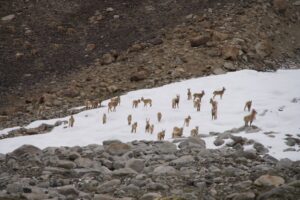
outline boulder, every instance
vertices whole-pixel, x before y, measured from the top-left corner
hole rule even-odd
[[[273,0],[273,6],[275,10],[281,13],[283,13],[287,10],[288,6],[288,0]]]
[[[185,155],[187,156],[183,156],[170,162],[170,165],[173,165],[177,167],[189,166],[191,164],[195,162],[195,161],[194,157],[190,155]]]
[[[238,46],[234,45],[227,45],[223,47],[222,50],[222,54],[224,59],[226,60],[230,60],[234,61],[238,59],[240,48]]]
[[[217,146],[222,146],[220,145],[224,144],[225,141],[223,139],[217,138],[216,139],[214,142],[214,145]]]
[[[158,153],[163,154],[171,154],[176,152],[177,150],[177,146],[174,144],[170,142],[164,141],[165,142],[158,143],[156,144]]]
[[[136,82],[144,80],[148,78],[150,74],[151,73],[147,70],[139,70],[141,71],[134,72],[130,77],[130,81],[132,82]]]
[[[34,155],[38,155],[38,156],[42,155],[42,150],[41,150],[38,148],[32,145],[22,145],[22,146],[18,148],[8,155],[15,157],[20,157],[24,155],[25,154]]]
[[[131,150],[131,147],[129,145],[122,143],[113,143],[109,145],[106,148],[106,150],[109,154],[114,155],[119,155],[119,156],[124,154]]]
[[[179,144],[178,146],[180,149],[191,148],[204,149],[206,148],[206,144],[204,140],[203,140],[199,137],[190,137],[188,138]]]
[[[140,159],[131,159],[127,161],[125,165],[126,168],[130,168],[134,170],[139,173],[143,171],[144,167],[144,161]]]
[[[97,187],[97,191],[100,193],[107,193],[115,191],[115,189],[119,187],[121,183],[121,181],[117,179],[113,179],[113,180],[108,181],[102,184]]]
[[[102,60],[101,64],[103,65],[107,65],[110,64],[115,61],[115,59],[113,55],[109,53],[107,53],[102,56]]]
[[[215,41],[223,41],[229,38],[229,34],[216,31],[214,31],[212,35],[212,40]]]
[[[72,169],[76,167],[76,164],[74,162],[66,160],[59,160],[56,165],[58,166],[56,167],[60,167],[66,169]]]
[[[82,157],[78,158],[75,160],[75,162],[77,166],[77,167],[84,168],[89,168],[93,166],[93,161],[88,158],[80,158]]]
[[[202,45],[206,45],[207,42],[210,41],[210,37],[207,35],[200,35],[202,36],[198,36],[191,39],[190,40],[191,47],[197,47]]]
[[[8,22],[14,19],[15,17],[15,15],[14,14],[10,14],[10,15],[5,16],[0,19],[4,22]]]
[[[6,187],[6,189],[7,193],[11,194],[15,194],[22,193],[23,191],[23,187],[21,183],[11,183],[13,184],[8,184]]]
[[[255,46],[256,53],[262,58],[264,58],[268,56],[272,53],[272,45],[267,40],[263,40],[265,41],[258,42]]]
[[[124,168],[116,170],[115,170],[112,172],[113,176],[128,176],[137,174],[137,172],[130,168]]]
[[[60,194],[68,196],[69,195],[76,196],[80,193],[79,192],[75,187],[74,185],[65,185],[67,186],[57,187],[57,190]]]
[[[289,160],[291,159],[285,158],[284,159],[280,159],[278,162],[277,161],[276,168],[280,169],[284,169],[291,168],[293,165],[293,161]]]
[[[141,200],[155,200],[161,197],[161,195],[157,193],[147,193],[143,195],[140,199]]]
[[[284,179],[282,177],[278,176],[273,176],[266,174],[268,175],[263,175],[256,179],[254,183],[255,185],[260,186],[273,186],[277,187],[285,183]]]
[[[155,168],[153,172],[154,175],[159,175],[157,176],[164,175],[175,175],[177,172],[177,170],[171,166],[159,166]]]

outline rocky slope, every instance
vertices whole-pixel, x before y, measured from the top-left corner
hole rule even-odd
[[[298,1],[275,0],[245,1],[209,1],[205,0],[187,1],[169,1],[165,0],[158,3],[150,1],[140,1],[117,3],[110,3],[106,1],[102,4],[91,1],[86,2],[76,1],[73,5],[64,4],[60,1],[26,1],[20,4],[15,1],[6,2],[1,8],[1,37],[2,60],[0,69],[1,73],[0,128],[26,124],[38,118],[51,118],[66,115],[70,107],[82,105],[85,100],[105,99],[138,88],[154,87],[181,79],[222,73],[247,68],[259,70],[272,70],[282,67],[299,67],[300,29],[300,8]],[[37,115],[39,106],[44,110],[42,116]],[[34,20],[42,13],[47,13],[38,21]]]
[[[300,195],[300,163],[291,161],[287,159],[278,160],[266,154],[261,156],[255,151],[244,151],[242,146],[238,144],[231,149],[225,148],[218,150],[209,150],[205,148],[205,142],[197,137],[179,141],[178,150],[175,144],[169,142],[135,141],[126,144],[119,141],[104,141],[102,145],[92,144],[85,147],[72,147],[48,148],[41,150],[33,146],[25,145],[6,155],[0,155],[0,198],[5,200],[26,199],[76,199],[113,200],[117,199],[128,200],[163,200],[232,199],[236,200],[241,199],[247,200],[262,199],[274,200],[297,199]]]

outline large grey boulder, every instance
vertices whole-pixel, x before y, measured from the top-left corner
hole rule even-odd
[[[159,166],[155,168],[153,172],[154,175],[174,175],[178,172],[177,171],[174,167],[170,166]]]
[[[108,193],[113,191],[120,186],[121,182],[119,179],[114,179],[109,181],[108,181],[102,184],[97,187],[97,191],[100,193]]]
[[[176,152],[177,150],[177,146],[174,144],[170,142],[161,142],[163,143],[158,143],[156,144],[157,146],[158,153],[163,154],[171,154]]]
[[[131,159],[127,161],[125,166],[126,168],[130,168],[134,170],[139,173],[143,171],[145,164],[144,166],[144,161],[140,159]]]

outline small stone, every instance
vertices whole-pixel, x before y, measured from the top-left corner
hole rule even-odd
[[[93,51],[96,47],[96,45],[94,44],[87,44],[85,51]]]
[[[113,12],[115,10],[111,7],[109,7],[105,10],[108,12]]]
[[[111,55],[113,54],[107,53],[106,53],[102,56],[102,60],[101,64],[106,65],[110,64],[115,61],[115,58]]]

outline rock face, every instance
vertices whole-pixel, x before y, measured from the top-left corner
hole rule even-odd
[[[49,147],[43,150],[29,145],[25,145],[6,155],[0,155],[0,199],[45,199],[132,200],[144,199],[162,200],[219,199],[272,199],[276,197],[283,199],[297,199],[300,194],[298,175],[299,163],[286,159],[277,161],[266,154],[262,157],[244,152],[240,149],[230,148],[225,146],[220,149],[206,149],[202,139],[197,137],[183,138],[178,149],[175,144],[164,141],[135,141],[126,143],[116,140],[104,141],[102,145],[91,145],[83,147]],[[235,142],[239,145],[244,142],[243,137],[234,137]],[[219,138],[226,137],[220,133]],[[265,174],[269,172],[273,175]]]

